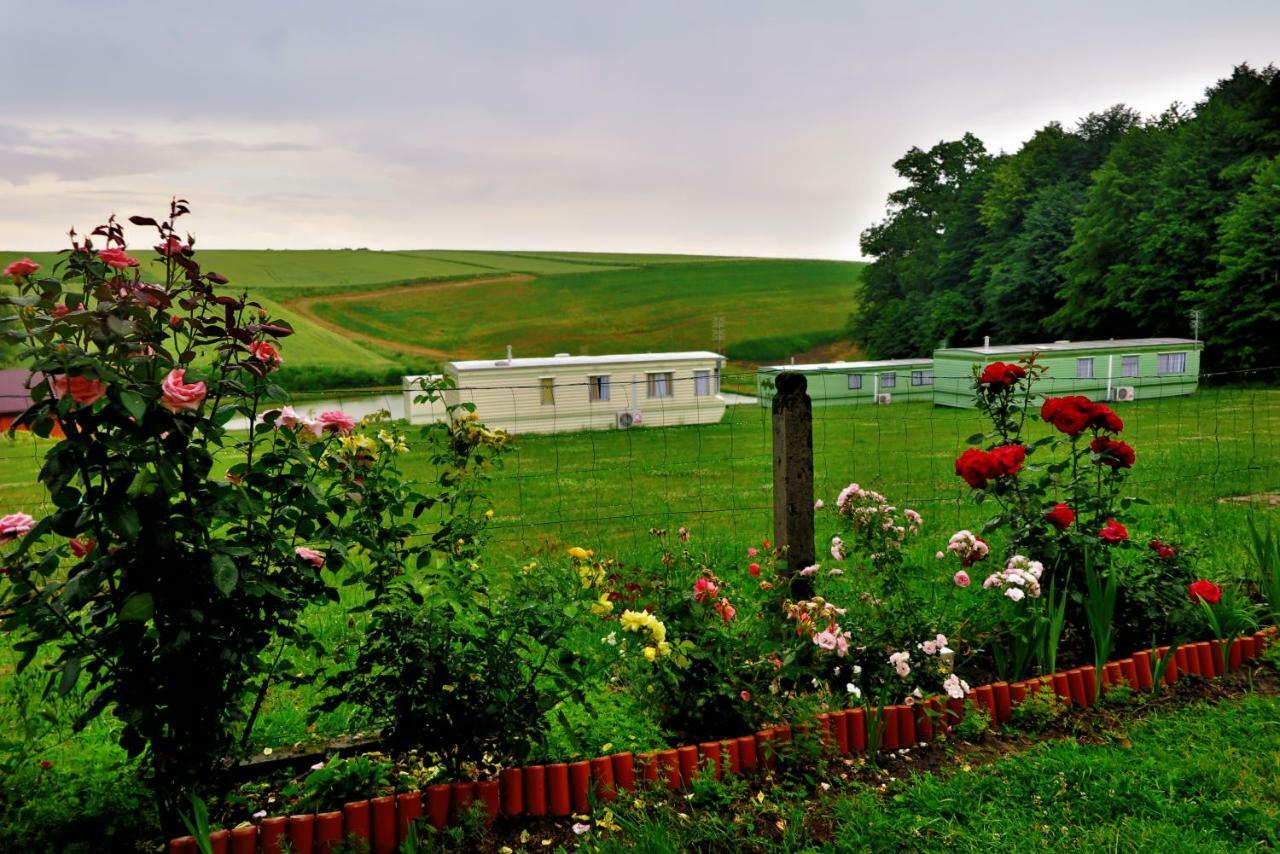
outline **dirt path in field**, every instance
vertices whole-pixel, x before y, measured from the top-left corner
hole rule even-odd
[[[534,280],[535,276],[527,274],[510,274],[501,276],[395,286],[379,289],[327,295],[319,295],[295,298],[282,304],[321,327],[350,339],[368,343],[410,354],[428,357],[438,361],[446,361],[457,355],[438,349],[414,344],[392,341],[350,329],[327,319],[316,312],[313,307],[318,303],[337,304],[352,302],[363,302],[383,296],[401,296],[407,293],[462,289],[480,286],[524,283]]]

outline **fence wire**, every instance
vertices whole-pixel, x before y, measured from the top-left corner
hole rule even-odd
[[[632,390],[646,423],[642,428],[562,431],[556,428],[577,426],[581,413],[567,415],[552,404],[550,418],[525,406],[532,384],[502,387],[510,407],[488,406],[510,413],[516,442],[503,467],[494,472],[490,492],[497,513],[489,529],[495,548],[515,555],[574,543],[607,550],[639,546],[652,528],[674,531],[682,526],[697,534],[745,543],[772,530],[771,410],[748,395],[726,407],[722,397],[755,388],[755,373],[721,375],[722,394],[680,395],[680,384],[693,378],[676,376],[676,398],[641,399],[643,382]],[[1112,404],[1126,423],[1122,438],[1138,450],[1125,493],[1148,501],[1175,526],[1194,518],[1196,528],[1235,524],[1240,511],[1280,506],[1280,368],[1203,374],[1193,394],[1155,398],[1143,397],[1158,377],[1128,378],[1139,391],[1137,401]],[[815,497],[831,502],[842,487],[855,481],[884,493],[899,506],[920,509],[933,531],[970,526],[986,514],[973,506],[969,490],[954,472],[954,460],[985,427],[976,410],[912,402],[842,404],[815,399],[813,422]],[[0,443],[0,514],[22,510],[35,514],[52,509],[50,500],[35,478],[50,442],[21,434]],[[302,410],[346,409],[357,415],[387,407],[397,417],[405,415],[404,395],[385,388],[335,391],[297,405]],[[411,452],[401,460],[407,477],[424,484],[437,476],[418,443],[411,441]],[[612,418],[614,401],[589,405],[586,415]],[[1058,379],[1054,394],[1072,393],[1071,383]],[[566,398],[582,383],[556,383]],[[1028,430],[1032,439],[1048,432],[1038,422]],[[11,398],[0,397],[0,412],[15,409]],[[700,423],[656,426],[681,419]]]

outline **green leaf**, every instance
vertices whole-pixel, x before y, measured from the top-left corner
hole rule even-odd
[[[986,436],[982,433],[977,433],[972,435],[971,435],[965,440],[967,445],[979,445]]]
[[[232,559],[225,554],[215,553],[212,557],[213,581],[215,587],[224,595],[230,595],[235,588],[239,579],[238,569]]]
[[[58,685],[58,691],[60,695],[65,696],[71,692],[76,686],[81,670],[82,663],[80,657],[75,657],[66,660],[63,665],[61,674]]]
[[[146,403],[142,396],[133,391],[123,390],[119,393],[120,402],[134,419],[141,421],[144,416],[146,408]]]
[[[124,538],[132,539],[139,533],[141,525],[136,509],[133,504],[126,501],[117,501],[108,504],[105,511],[108,523],[112,530]]]
[[[154,602],[151,593],[139,593],[131,596],[126,600],[120,610],[119,617],[120,621],[144,621],[150,618],[154,612]]]

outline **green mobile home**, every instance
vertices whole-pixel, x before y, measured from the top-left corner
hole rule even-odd
[[[931,401],[934,380],[933,359],[902,359],[897,360],[845,362],[760,367],[757,371],[757,396],[760,407],[769,407],[774,395],[776,375],[785,371],[800,373],[806,376],[809,394],[814,406],[822,406]]]
[[[1047,369],[1038,391],[1050,395],[1081,394],[1096,400],[1120,401],[1192,394],[1197,388],[1202,342],[1179,338],[1143,338],[1096,341],[1057,341],[1049,343],[943,348],[934,351],[935,383],[933,387],[935,404],[966,408],[975,405],[972,384],[974,370],[996,361],[1012,362],[1036,352]]]

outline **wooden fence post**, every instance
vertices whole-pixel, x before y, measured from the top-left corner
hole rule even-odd
[[[787,548],[785,574],[797,582],[796,572],[815,563],[815,551],[812,416],[812,403],[806,392],[808,382],[803,374],[782,371],[775,379],[776,394],[772,400],[774,537],[777,548]]]

